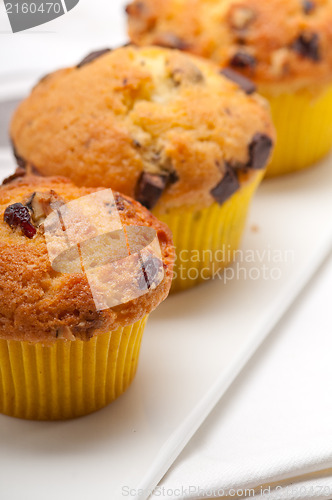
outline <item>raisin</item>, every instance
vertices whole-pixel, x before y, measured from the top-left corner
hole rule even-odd
[[[31,239],[34,237],[37,231],[33,224],[31,222],[31,215],[29,209],[25,206],[20,203],[16,203],[7,207],[4,213],[4,220],[12,229],[17,227],[21,228],[24,235]]]

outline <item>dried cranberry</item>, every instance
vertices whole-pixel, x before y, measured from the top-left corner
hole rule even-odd
[[[31,215],[29,209],[25,206],[20,203],[16,203],[7,207],[4,213],[4,221],[12,228],[21,227],[24,235],[31,239],[36,235],[36,229],[31,222]]]
[[[21,224],[22,232],[23,230],[24,235],[30,239],[32,239],[35,235],[37,231],[33,224],[30,222],[25,222]]]

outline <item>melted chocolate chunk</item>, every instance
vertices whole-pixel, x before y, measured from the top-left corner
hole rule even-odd
[[[249,146],[249,161],[246,167],[257,170],[265,167],[269,158],[273,144],[273,142],[270,137],[265,134],[260,133],[256,133],[252,141]]]
[[[233,168],[228,164],[226,164],[226,173],[221,181],[216,187],[211,190],[211,194],[216,201],[221,205],[229,198],[240,188],[240,184],[238,180],[237,175]]]
[[[316,6],[314,2],[309,0],[303,0],[302,3],[304,13],[308,15],[310,14],[315,10]]]
[[[232,58],[230,61],[230,65],[234,67],[241,68],[254,68],[256,65],[256,61],[255,57],[245,52],[237,52]]]
[[[179,181],[179,177],[177,172],[175,170],[171,172],[168,177],[168,184],[172,185]]]
[[[235,83],[248,95],[250,95],[256,92],[257,88],[255,84],[249,79],[239,73],[235,71],[230,68],[226,68],[220,71],[221,74]]]
[[[144,206],[149,209],[152,209],[157,203],[165,189],[167,184],[167,177],[165,176],[143,172],[139,179],[138,183],[137,183],[135,196],[137,201],[138,201]]]
[[[16,203],[7,207],[4,213],[4,221],[13,229],[17,227],[21,228],[24,235],[31,239],[34,237],[37,231],[35,227],[31,222],[31,215],[29,209],[25,206],[20,203]]]
[[[150,289],[154,285],[156,286],[159,280],[159,276],[163,268],[163,264],[161,260],[155,257],[150,257],[145,262],[141,261],[141,266],[143,273],[143,277],[141,274],[137,281],[139,289],[143,290]]]
[[[188,44],[185,40],[181,39],[178,35],[175,34],[170,32],[160,34],[155,40],[155,43],[160,46],[168,48],[172,48],[180,50],[186,50],[190,49],[190,44]]]
[[[36,166],[31,163],[28,163],[26,169],[28,174],[33,175],[39,176],[43,176],[37,168]]]
[[[303,57],[310,59],[318,63],[321,60],[319,38],[318,34],[314,33],[313,34],[307,33],[302,33],[293,43],[290,48],[295,51]]]
[[[136,46],[136,45],[133,41],[129,41],[117,47],[118,49],[121,48],[125,48],[131,46]]]
[[[147,10],[147,8],[146,4],[142,1],[137,1],[133,3],[126,6],[125,8],[125,12],[129,15],[135,16],[143,13]]]
[[[19,155],[15,146],[13,142],[14,141],[11,141],[12,147],[12,151],[18,165],[20,167],[24,169],[26,167],[26,163],[27,163],[25,159]]]
[[[110,48],[102,49],[102,50],[95,51],[87,55],[77,66],[77,68],[80,68],[92,62],[103,55],[111,51],[112,50]]]
[[[20,167],[18,167],[15,172],[15,173],[8,177],[3,180],[2,185],[8,184],[9,183],[17,179],[18,178],[23,177],[26,175],[26,171],[24,168]]]
[[[40,84],[46,81],[53,73],[50,73],[46,74],[38,80],[36,84],[35,83],[35,87],[36,87]]]

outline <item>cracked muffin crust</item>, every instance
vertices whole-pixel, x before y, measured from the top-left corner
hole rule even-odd
[[[138,200],[150,209],[155,208],[158,213],[179,207],[206,208],[216,201],[222,203],[267,164],[274,139],[274,131],[266,101],[255,93],[255,87],[250,81],[229,70],[223,72],[213,63],[178,51],[155,47],[126,46],[112,51],[107,49],[90,54],[76,67],[60,70],[44,78],[33,90],[31,94],[17,109],[11,124],[11,134],[15,154],[21,168],[27,165],[42,175],[63,175],[69,177],[78,185],[110,187]]]
[[[277,90],[282,85],[283,90],[291,91],[312,85],[323,85],[332,81],[332,53],[330,49],[332,42],[332,0],[326,0],[135,0],[126,8],[129,19],[129,33],[132,41],[138,44],[154,44],[186,50],[214,61],[223,67],[228,66],[241,72],[253,79],[261,86],[268,85],[275,85]]]
[[[92,336],[135,323],[157,307],[167,296],[171,285],[174,251],[170,232],[166,225],[159,221],[138,203],[114,191],[114,196],[122,224],[129,226],[145,226],[153,228],[157,233],[161,249],[164,269],[164,279],[155,289],[151,289],[144,295],[131,301],[103,311],[97,311],[85,273],[65,273],[55,272],[50,263],[43,228],[43,221],[48,214],[62,204],[101,190],[92,188],[77,188],[69,180],[59,177],[46,178],[33,176],[26,176],[9,181],[0,188],[0,288],[1,292],[0,311],[0,339],[49,343],[59,338],[88,340]]]

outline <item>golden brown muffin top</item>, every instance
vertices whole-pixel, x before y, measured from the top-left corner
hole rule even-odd
[[[66,179],[59,177],[44,178],[35,176],[25,176],[11,181],[0,187],[0,210],[1,214],[0,233],[0,338],[5,339],[47,342],[60,338],[88,340],[91,336],[136,322],[157,307],[167,296],[171,285],[174,250],[169,229],[138,203],[123,195],[113,192],[114,198],[121,221],[124,226],[141,226],[153,228],[156,232],[160,243],[163,264],[164,276],[158,287],[148,289],[146,294],[126,303],[104,310],[97,309],[86,274],[77,272],[56,272],[51,265],[46,241],[43,215],[56,209],[57,203],[63,204],[97,192],[101,193],[102,189],[86,188],[78,188]],[[78,224],[71,229],[79,231],[92,229]],[[133,282],[134,276],[121,276]]]
[[[205,207],[216,201],[223,202],[224,195],[214,191],[229,174],[235,183],[241,182],[243,171],[256,176],[256,170],[265,167],[271,152],[274,132],[267,104],[255,91],[254,85],[249,81],[229,72],[224,76],[216,65],[206,60],[172,50],[156,47],[143,47],[128,46],[112,51],[103,51],[91,55],[76,67],[60,70],[43,79],[16,111],[11,126],[11,135],[20,164],[30,163],[43,175],[63,175],[70,178],[78,185],[110,187],[137,199],[148,208],[161,212],[170,208],[186,206]]]
[[[129,35],[136,44],[157,44],[189,51],[213,60],[223,67],[229,66],[249,76],[260,84],[284,84],[284,88],[323,84],[332,80],[332,0],[134,0],[127,8],[129,19]]]

